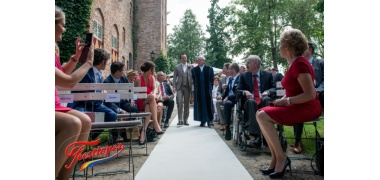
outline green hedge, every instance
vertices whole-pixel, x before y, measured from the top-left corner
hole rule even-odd
[[[63,9],[65,13],[66,17],[66,32],[63,33],[62,41],[58,43],[60,50],[61,63],[68,61],[71,55],[75,54],[75,41],[78,36],[82,37],[83,42],[85,38],[85,34],[87,31],[86,27],[89,23],[91,11],[91,5],[94,0],[56,0],[55,5]]]

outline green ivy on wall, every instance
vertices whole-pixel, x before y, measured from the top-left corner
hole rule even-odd
[[[65,26],[66,30],[63,34],[62,41],[58,43],[60,50],[61,63],[68,61],[71,55],[75,54],[75,42],[77,37],[80,36],[83,42],[85,38],[85,34],[87,31],[86,27],[89,23],[91,11],[91,7],[93,0],[55,0],[55,5],[59,7],[64,11],[66,19],[66,24]]]

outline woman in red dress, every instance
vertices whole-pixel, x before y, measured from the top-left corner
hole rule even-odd
[[[65,169],[64,165],[69,165],[71,162],[73,157],[68,158],[65,154],[66,147],[73,142],[82,141],[87,141],[91,127],[91,120],[88,115],[73,109],[62,106],[59,100],[57,89],[55,87],[55,179],[69,179],[75,165]],[[66,64],[61,65],[59,55],[59,50],[57,44],[55,47],[55,85],[60,87],[71,88],[81,80],[92,66],[93,58],[93,49],[91,45],[86,64],[85,63],[74,72],[72,72],[76,65],[81,54],[84,44],[80,44],[80,37],[76,41],[76,54],[72,56]],[[65,31],[65,15],[61,8],[55,6],[55,42],[61,41],[63,32]]]
[[[158,135],[163,133],[157,120],[157,107],[155,91],[156,85],[154,76],[155,72],[155,65],[152,61],[147,61],[139,68],[142,70],[143,74],[137,77],[135,83],[135,87],[147,87],[147,98],[145,99],[139,99],[136,101],[136,105],[137,105],[140,111],[149,112],[151,112],[151,116],[146,117],[145,120],[142,130],[140,133],[140,143],[138,144],[142,145],[146,143],[145,130],[146,132],[151,118],[153,121],[153,127],[150,127],[155,130]]]
[[[261,170],[264,175],[268,175],[272,178],[278,178],[283,176],[287,165],[291,170],[291,162],[287,156],[283,151],[281,147],[277,132],[273,124],[279,124],[291,126],[296,124],[314,120],[320,116],[322,112],[317,93],[314,87],[314,72],[313,68],[306,58],[302,57],[303,52],[308,49],[308,42],[304,34],[299,29],[291,29],[282,33],[280,40],[280,51],[281,57],[287,59],[290,64],[289,68],[281,82],[286,92],[283,98],[274,101],[274,106],[270,106],[262,108],[256,114],[258,122],[264,136],[267,141],[272,157],[269,167]]]

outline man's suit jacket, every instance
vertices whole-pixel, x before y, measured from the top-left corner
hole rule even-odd
[[[104,102],[104,105],[109,108],[113,110],[115,112],[120,114],[119,109],[120,111],[119,106],[112,102]],[[102,82],[105,83],[115,83],[114,79],[113,79],[111,74]],[[117,83],[129,83],[129,80],[125,77],[124,73],[123,75]],[[120,102],[120,106],[126,102],[129,102],[125,100],[121,100]]]
[[[175,67],[173,77],[173,82],[175,90],[177,90],[177,91],[181,88],[182,84],[183,77],[185,74],[182,67],[182,62]],[[191,71],[193,67],[191,64],[187,64],[187,79],[190,87],[189,87],[191,92],[192,90],[193,80],[192,78]]]
[[[276,74],[273,78],[274,84],[275,86],[277,82],[282,80],[284,76],[280,73],[276,73]]]
[[[69,103],[68,106],[69,107],[74,109],[79,106],[84,106],[86,102],[87,106],[88,107],[92,107],[92,103],[94,103],[94,107],[95,106],[99,105],[103,103],[103,101],[99,100],[88,100],[90,101],[74,101],[73,103]],[[96,83],[95,76],[93,69],[94,68],[90,68],[87,73],[82,79],[79,83]],[[94,90],[90,90],[88,91],[72,91],[72,93],[76,93],[91,92],[95,92]]]
[[[167,96],[169,96],[170,100],[173,100],[174,98],[174,94],[170,86],[167,82],[162,82],[164,90]]]
[[[260,70],[259,72],[260,74],[260,93],[262,93],[266,91],[269,91],[270,95],[271,94],[277,93],[276,92],[275,86],[273,82],[273,77],[271,73],[269,72]],[[243,91],[247,90],[253,94],[253,77],[252,73],[247,71],[241,74],[240,75],[240,81],[238,86],[237,93],[241,93],[243,96]]]
[[[219,96],[223,97],[225,91],[226,90],[221,87],[223,86],[221,85],[226,84],[227,78],[227,76],[225,76],[221,78],[219,84],[217,92],[217,96]]]
[[[317,93],[324,92],[324,60],[322,59],[318,59],[313,57],[312,63],[313,69],[314,67],[316,86],[315,85]]]
[[[224,100],[227,96],[228,98],[228,100],[236,100],[236,96],[237,88],[239,84],[240,80],[240,75],[238,75],[235,80],[232,86],[233,95],[229,95],[230,88],[227,83],[227,88],[226,88],[222,99]]]

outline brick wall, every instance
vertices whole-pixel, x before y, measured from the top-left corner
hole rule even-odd
[[[111,54],[112,50],[112,35],[118,38],[118,61],[124,62],[129,69],[132,68],[139,71],[142,63],[147,60],[151,60],[150,53],[154,50],[156,58],[162,49],[166,55],[166,24],[167,0],[94,0],[91,8],[90,25],[90,31],[93,32],[94,27],[93,20],[95,20],[102,25],[102,35],[100,47],[102,48]],[[137,32],[137,39],[136,50],[137,54],[136,58],[136,62],[133,62],[133,40],[132,42],[133,15],[136,15],[135,19],[138,27]],[[111,57],[103,73],[104,78],[110,74]],[[133,14],[133,6],[138,10]]]
[[[167,0],[137,0],[136,3],[136,13],[135,13],[138,27],[137,32],[137,47],[136,51],[137,53],[135,67],[136,70],[140,71],[140,67],[144,61],[152,60],[150,54],[153,50],[156,58],[162,49],[166,55],[166,6]]]

